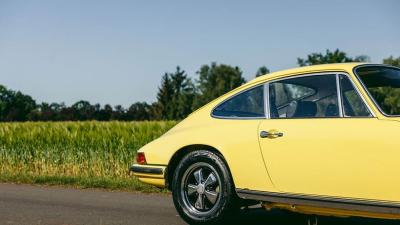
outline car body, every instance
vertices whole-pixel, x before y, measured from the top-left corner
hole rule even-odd
[[[389,102],[399,103],[398,91],[400,70],[395,67],[361,63],[345,63],[302,67],[268,74],[255,79],[218,98],[194,112],[162,136],[141,148],[138,152],[144,159],[130,168],[142,182],[161,187],[167,187],[174,192],[172,183],[182,159],[193,151],[204,150],[217,155],[224,163],[232,180],[234,194],[241,199],[249,199],[259,201],[267,208],[282,208],[304,213],[343,216],[357,216],[399,219],[400,215],[400,149],[398,140],[400,133],[400,116],[394,112],[388,113]],[[207,219],[198,220],[189,217],[188,222],[199,224]],[[196,196],[203,193],[200,186],[196,186]],[[383,101],[381,96],[389,92],[393,94]],[[393,85],[392,89],[388,90],[383,86]]]

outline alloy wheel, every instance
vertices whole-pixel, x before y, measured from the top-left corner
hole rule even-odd
[[[183,201],[187,209],[197,214],[203,214],[208,213],[213,210],[215,205],[216,205],[220,199],[220,189],[221,181],[220,177],[215,169],[210,165],[206,163],[200,162],[194,164],[187,169],[182,178],[183,180],[181,189],[181,193]]]

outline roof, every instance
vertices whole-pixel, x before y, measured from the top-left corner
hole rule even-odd
[[[356,66],[366,64],[368,63],[336,63],[334,64],[325,64],[309,66],[299,67],[275,72],[260,76],[252,80],[247,83],[249,85],[263,81],[281,77],[290,76],[288,75],[307,73],[326,71],[328,72],[331,71],[350,71]]]

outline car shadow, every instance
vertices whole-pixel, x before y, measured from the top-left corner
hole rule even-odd
[[[338,217],[322,216],[306,215],[283,210],[275,209],[267,211],[262,208],[251,208],[247,209],[242,209],[232,221],[227,224],[232,225],[232,224],[255,225],[279,225],[283,224],[298,225],[378,225],[396,225],[400,224],[400,221],[396,220],[368,219],[370,218],[350,217],[344,218]]]

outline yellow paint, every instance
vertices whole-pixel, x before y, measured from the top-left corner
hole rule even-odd
[[[175,152],[190,145],[207,145],[219,150],[227,162],[233,177],[236,188],[274,192],[279,192],[363,199],[370,200],[381,200],[395,202],[400,204],[400,150],[398,142],[400,131],[400,118],[387,118],[379,112],[352,72],[357,63],[348,63],[304,67],[273,73],[259,77],[220,97],[196,111],[161,137],[143,147],[140,151],[145,152],[147,163],[152,164],[167,165]],[[254,86],[277,79],[305,74],[323,72],[341,72],[349,74],[377,118],[295,119],[254,119],[246,120],[224,119],[217,119],[210,116],[212,109],[222,101],[242,91]],[[285,136],[279,137],[259,139],[260,130],[282,132]],[[161,185],[152,179],[140,178],[144,182]]]
[[[162,178],[146,178],[142,177],[140,178],[139,176],[139,179],[141,182],[156,186],[156,187],[160,187],[161,188],[165,187],[165,180]]]
[[[400,173],[400,149],[397,142],[400,132],[400,123],[380,120],[376,118],[330,118],[328,119],[274,119],[262,121],[258,130],[268,130],[272,128],[284,133],[283,137],[272,139],[260,139],[260,144],[270,176],[278,191],[290,193],[357,198],[362,199],[374,199],[400,202],[400,182],[396,179]]]

